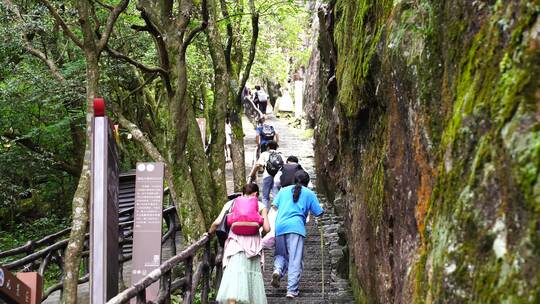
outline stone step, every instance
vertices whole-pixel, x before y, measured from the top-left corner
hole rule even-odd
[[[328,212],[318,219],[310,215],[310,220],[306,225],[306,231],[307,235],[304,242],[304,269],[300,281],[300,296],[291,300],[286,298],[287,275],[281,279],[280,288],[274,288],[270,286],[273,267],[273,250],[264,250],[265,260],[265,268],[263,272],[268,303],[312,303],[316,304],[323,303],[354,303],[348,282],[344,280],[336,282],[331,279],[336,277],[332,275],[330,250],[335,254],[341,253],[342,247],[328,247],[336,245],[339,239],[338,232],[342,228],[343,219]],[[276,119],[271,113],[266,120],[274,126],[280,134],[279,150],[284,155],[294,155],[298,157],[302,166],[310,175],[312,182],[316,180],[315,162],[312,141],[300,139],[302,131],[289,126],[286,119]],[[245,139],[246,151],[255,147],[251,140],[254,136],[255,131],[244,128],[246,135]],[[331,206],[324,196],[318,194],[318,198],[328,211],[332,211]],[[325,293],[321,293],[323,281]],[[321,253],[321,239],[324,243]]]

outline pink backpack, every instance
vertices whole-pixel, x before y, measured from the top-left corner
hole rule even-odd
[[[233,232],[238,235],[254,235],[258,233],[260,225],[262,225],[264,221],[263,217],[258,212],[258,197],[252,197],[240,196],[234,200],[232,208],[230,212],[227,216],[227,224]]]

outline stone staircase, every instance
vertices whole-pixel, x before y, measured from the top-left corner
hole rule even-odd
[[[310,222],[306,224],[307,236],[305,241],[304,256],[304,268],[300,282],[300,293],[298,297],[292,300],[285,297],[286,293],[287,277],[282,278],[279,288],[274,288],[270,285],[273,268],[273,250],[264,250],[265,262],[264,277],[268,303],[354,303],[348,284],[343,288],[336,288],[336,284],[333,285],[331,264],[329,258],[328,247],[323,243],[321,246],[321,235],[316,219],[315,221],[312,216]]]
[[[348,280],[340,277],[337,272],[336,266],[339,260],[343,258],[342,246],[338,244],[338,231],[341,221],[334,216],[332,211],[326,208],[328,204],[323,196],[319,196],[319,199],[324,206],[325,214],[317,219],[312,216],[306,226],[307,235],[304,247],[304,267],[300,282],[300,295],[294,299],[286,299],[287,276],[283,277],[278,288],[274,288],[270,285],[273,269],[273,250],[264,250],[265,260],[264,278],[268,303],[355,303]],[[273,125],[280,134],[279,151],[285,156],[294,155],[298,157],[302,166],[310,175],[313,185],[316,179],[312,143],[311,138],[303,138],[302,133],[305,131],[289,126],[286,119],[277,119],[272,115],[268,115],[267,122]],[[251,128],[249,122],[244,121],[245,143],[246,151],[254,151],[255,144],[253,138],[255,138],[255,131]],[[250,156],[248,152],[246,163],[247,167],[251,165],[249,162]]]

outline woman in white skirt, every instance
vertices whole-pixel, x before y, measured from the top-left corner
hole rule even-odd
[[[217,303],[237,304],[235,303],[263,304],[267,303],[262,271],[261,270],[261,259],[262,245],[260,233],[256,235],[237,235],[230,231],[224,247],[223,262],[224,271],[216,299]],[[209,230],[210,233],[214,233],[216,229],[221,222],[227,210],[229,210],[234,200],[231,200],[225,204],[220,214],[212,224]],[[268,232],[270,228],[266,207],[259,201],[259,212],[263,218],[264,222],[262,227],[264,232]],[[259,191],[257,184],[250,183],[243,187],[243,195],[258,197]]]

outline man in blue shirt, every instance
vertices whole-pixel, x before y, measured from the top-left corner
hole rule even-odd
[[[295,173],[295,185],[285,187],[280,190],[272,203],[279,210],[276,217],[274,271],[272,277],[272,284],[275,288],[279,288],[279,280],[288,272],[287,298],[293,298],[299,295],[299,282],[302,271],[303,261],[303,253],[304,241],[306,234],[305,223],[309,212],[318,217],[322,215],[323,211],[314,192],[307,188],[309,181],[309,175],[303,170]]]
[[[260,149],[260,153],[267,151],[267,146],[268,142],[274,140],[279,146],[279,136],[278,132],[274,128],[274,127],[270,125],[265,123],[264,117],[259,119],[259,124],[256,128],[256,142]]]

